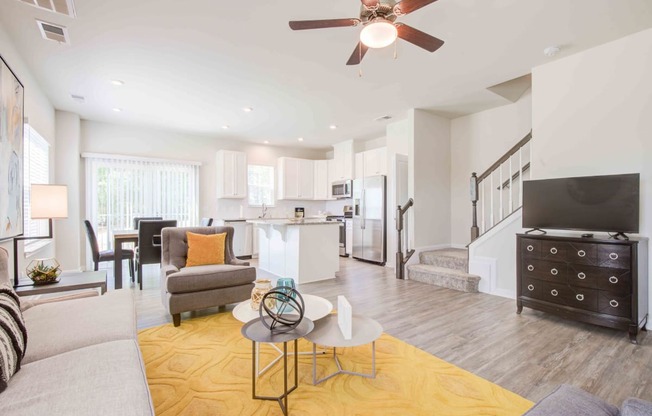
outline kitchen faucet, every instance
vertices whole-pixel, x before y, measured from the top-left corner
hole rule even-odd
[[[262,214],[260,218],[265,218],[267,214],[267,207],[265,203],[263,203],[262,206]]]

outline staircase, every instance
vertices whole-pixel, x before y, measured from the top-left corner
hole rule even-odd
[[[408,279],[460,291],[465,292],[477,293],[480,277],[467,273],[468,267],[468,255],[467,250],[453,248],[423,252],[419,254],[420,264],[412,265],[408,266]]]

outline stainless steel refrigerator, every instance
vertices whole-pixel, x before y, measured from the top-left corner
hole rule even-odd
[[[353,216],[352,257],[381,264],[386,263],[386,179],[385,175],[380,175],[353,180]]]

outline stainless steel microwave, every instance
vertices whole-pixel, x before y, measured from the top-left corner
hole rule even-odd
[[[353,180],[345,180],[343,181],[337,181],[332,183],[332,196],[337,199],[352,198],[352,188]]]

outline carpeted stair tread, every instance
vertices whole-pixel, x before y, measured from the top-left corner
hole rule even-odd
[[[468,252],[464,249],[447,248],[438,250],[426,251],[419,253],[419,259],[421,264],[425,264],[442,267],[464,271],[468,270]]]
[[[426,264],[417,264],[406,267],[408,268],[408,279],[465,292],[477,293],[480,277],[460,270]]]

